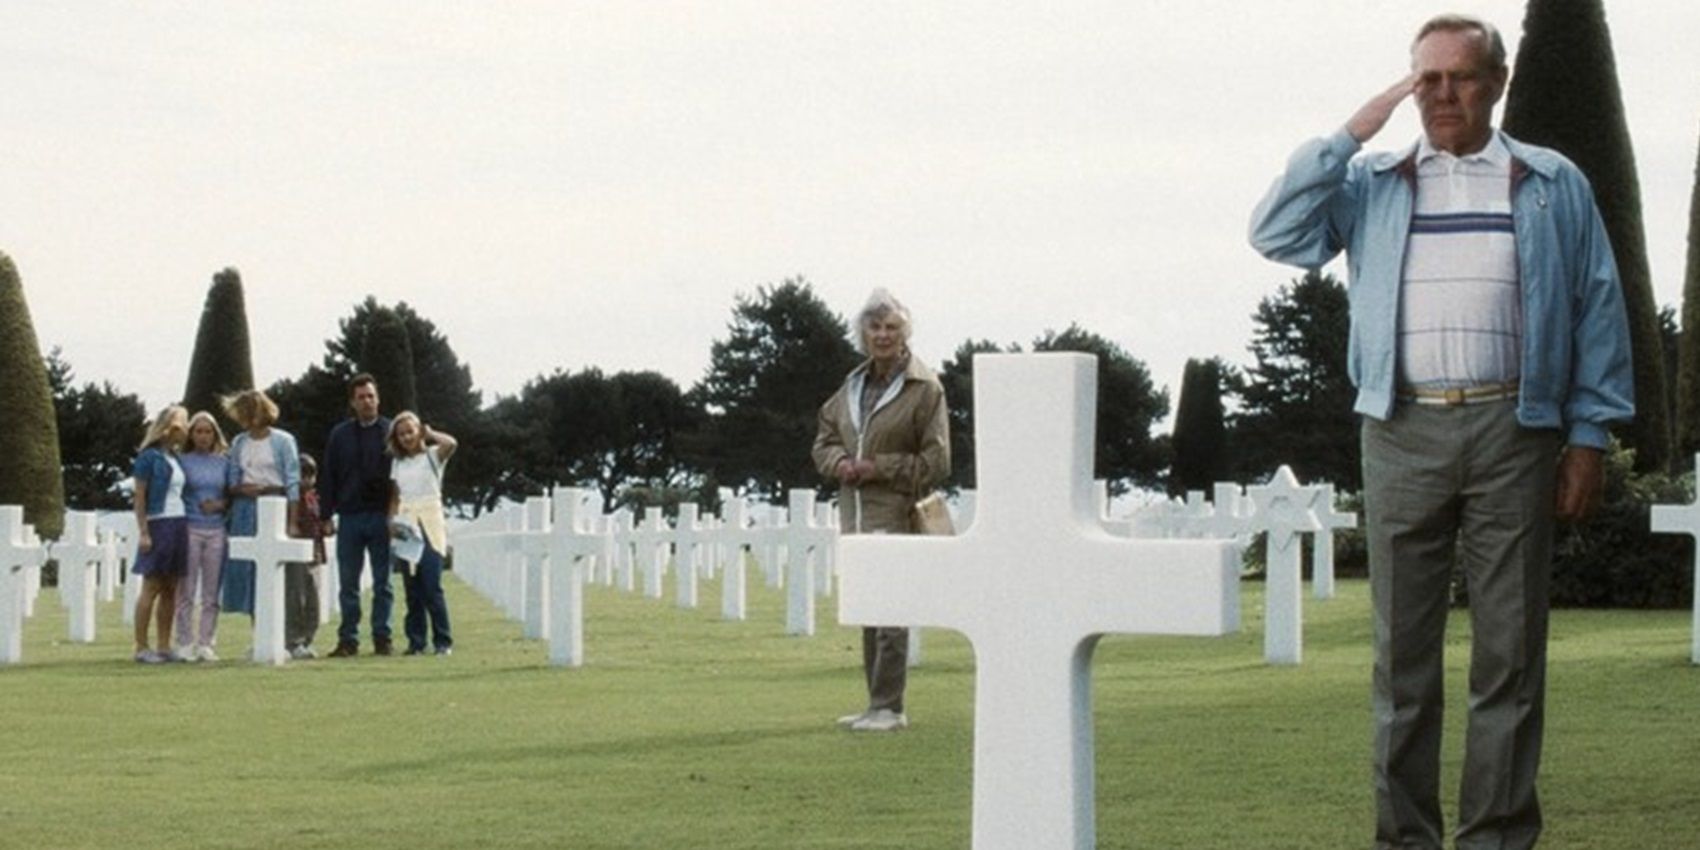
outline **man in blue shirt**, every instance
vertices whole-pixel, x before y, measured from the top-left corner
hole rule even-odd
[[[371,625],[374,654],[389,655],[392,651],[390,623],[393,595],[390,583],[391,557],[387,516],[390,493],[390,458],[384,447],[391,420],[380,415],[378,389],[371,374],[361,373],[349,381],[349,398],[353,416],[333,427],[327,440],[318,486],[322,519],[335,518],[336,549],[340,583],[339,604],[341,615],[337,646],[329,655],[334,658],[352,657],[358,654],[358,633],[361,614],[360,585],[363,558],[370,560],[373,582]]]
[[[1550,568],[1554,518],[1579,521],[1601,498],[1608,426],[1633,417],[1628,329],[1615,265],[1587,180],[1558,153],[1522,143],[1494,129],[1491,116],[1509,78],[1503,42],[1492,24],[1449,14],[1426,22],[1411,46],[1411,73],[1364,105],[1338,133],[1302,145],[1252,215],[1251,242],[1269,259],[1313,269],[1346,252],[1351,290],[1350,371],[1361,415],[1366,524],[1373,602],[1376,847],[1440,850],[1444,837],[1439,798],[1443,654],[1452,565],[1461,564],[1470,588],[1472,632],[1469,713],[1456,839],[1457,848],[1532,848],[1543,825],[1536,790],[1542,735]],[[1356,155],[1407,97],[1416,100],[1424,136],[1404,152]]]

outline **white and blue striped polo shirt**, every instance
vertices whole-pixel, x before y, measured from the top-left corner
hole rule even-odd
[[[1416,388],[1468,387],[1513,382],[1519,377],[1522,321],[1514,226],[1511,211],[1511,155],[1497,132],[1480,152],[1460,157],[1434,149],[1424,137],[1418,148],[1416,200],[1401,285],[1398,357],[1401,384]]]

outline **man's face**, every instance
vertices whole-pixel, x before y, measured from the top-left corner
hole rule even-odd
[[[378,417],[379,405],[379,398],[375,385],[369,384],[364,384],[354,389],[351,401],[356,417],[362,421],[370,421]]]
[[[1426,137],[1435,148],[1460,155],[1477,152],[1487,143],[1492,131],[1492,112],[1504,89],[1507,73],[1504,67],[1488,67],[1486,38],[1477,30],[1437,30],[1426,35],[1413,49],[1413,70],[1418,78],[1415,95]]]

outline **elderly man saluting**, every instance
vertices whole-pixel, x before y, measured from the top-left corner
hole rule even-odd
[[[1251,242],[1268,259],[1313,269],[1347,252],[1351,304],[1350,375],[1358,391],[1374,624],[1373,714],[1376,848],[1441,848],[1444,838],[1438,791],[1443,699],[1442,674],[1450,572],[1456,554],[1471,589],[1472,648],[1468,723],[1456,838],[1457,848],[1527,848],[1535,845],[1542,823],[1536,788],[1542,733],[1553,519],[1580,520],[1601,497],[1607,426],[1633,417],[1630,343],[1615,263],[1586,179],[1572,163],[1554,151],[1521,143],[1492,127],[1492,112],[1509,78],[1503,42],[1492,24],[1449,14],[1424,23],[1411,46],[1412,72],[1360,108],[1339,131],[1301,146],[1252,215]],[[1424,136],[1402,151],[1355,155],[1408,96],[1416,99]]]

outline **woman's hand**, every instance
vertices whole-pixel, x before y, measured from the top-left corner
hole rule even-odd
[[[144,555],[149,553],[152,548],[152,543],[151,538],[145,527],[139,531],[138,548],[139,553]]]
[[[840,460],[835,468],[835,474],[841,484],[846,485],[854,485],[859,480],[859,476],[856,463],[850,459],[846,458]]]

